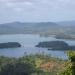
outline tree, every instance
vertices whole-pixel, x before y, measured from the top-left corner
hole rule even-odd
[[[59,74],[60,75],[75,75],[75,51],[68,51],[67,54],[69,59],[66,63],[65,66],[64,71]]]
[[[34,69],[33,65],[27,63],[19,62],[17,63],[10,64],[12,63],[10,63],[2,67],[0,75],[30,75],[35,72],[35,67]]]

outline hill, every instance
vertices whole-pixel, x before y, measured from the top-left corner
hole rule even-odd
[[[49,28],[54,27],[58,26],[57,25],[56,23],[50,22],[46,22],[32,23],[25,23],[17,22],[14,22],[10,23],[0,24],[0,34],[10,34],[14,33],[12,34],[21,33],[32,33],[41,32],[49,30]]]
[[[62,26],[72,26],[70,27],[74,26],[75,28],[75,21],[60,21],[62,22],[58,22],[56,23]]]
[[[75,35],[75,27],[74,22],[70,21],[66,22],[56,22],[58,23],[52,22],[24,22],[26,23],[20,22],[14,22],[2,24],[0,24],[0,34],[38,34],[46,36],[51,35],[61,35],[59,34],[65,35],[63,34],[68,35]],[[68,25],[69,24],[71,25]]]

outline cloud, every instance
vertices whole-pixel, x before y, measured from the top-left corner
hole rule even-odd
[[[17,17],[20,19],[33,20],[41,20],[39,19],[44,20],[56,20],[65,19],[69,19],[70,16],[71,18],[71,19],[75,17],[74,14],[75,16],[75,0],[0,0],[0,9],[1,13],[0,11],[0,16],[5,15],[2,17],[9,15],[10,19],[12,19],[12,15],[14,18]]]
[[[28,8],[31,9],[29,8],[33,9],[31,8],[40,9],[41,8],[42,10],[42,8],[46,9],[51,8],[54,10],[54,9],[57,10],[55,9],[60,9],[68,7],[72,6],[71,7],[75,4],[75,1],[73,0],[0,0],[0,4],[6,7],[5,8],[7,7],[10,8],[20,8],[24,9]],[[71,6],[68,6],[69,5]]]
[[[29,1],[25,0],[0,0],[0,5],[1,7],[0,8],[11,8],[13,10],[19,11],[27,9],[32,7],[33,5],[33,3]]]

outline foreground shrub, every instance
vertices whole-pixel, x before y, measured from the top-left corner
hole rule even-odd
[[[58,75],[75,75],[75,51],[68,51],[67,53],[69,60],[65,63],[65,67],[64,70]]]
[[[10,63],[6,65],[1,68],[1,72],[0,75],[30,75],[35,72],[35,69],[34,68],[31,64],[19,62],[17,63],[10,64],[12,63]]]

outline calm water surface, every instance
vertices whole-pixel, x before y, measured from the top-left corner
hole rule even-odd
[[[54,57],[59,57],[60,58],[67,59],[67,57],[64,51],[50,51],[45,48],[38,48],[34,46],[36,45],[40,42],[45,41],[51,41],[58,40],[60,39],[56,39],[52,37],[40,37],[39,35],[35,35],[25,34],[27,35],[21,34],[17,34],[15,35],[0,35],[0,43],[7,42],[18,42],[23,46],[20,48],[14,48],[4,49],[0,49],[0,56],[16,57],[20,57],[25,55],[26,54],[30,54],[43,53],[50,55]],[[66,40],[62,40],[68,43],[70,45],[75,45],[75,41],[73,40],[74,41]]]

